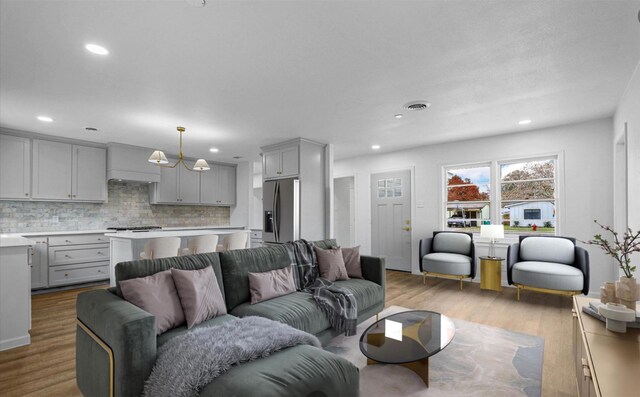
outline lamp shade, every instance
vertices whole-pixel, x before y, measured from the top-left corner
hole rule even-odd
[[[156,164],[167,164],[168,160],[164,153],[162,151],[156,150],[151,155],[148,159],[149,162]]]
[[[207,162],[203,159],[198,159],[195,164],[194,163],[193,169],[197,171],[203,171],[210,170],[210,168]]]
[[[499,239],[504,238],[504,225],[481,225],[481,230],[480,237],[485,238],[495,239]]]

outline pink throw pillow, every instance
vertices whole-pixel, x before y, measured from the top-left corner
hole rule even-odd
[[[324,249],[318,247],[314,247],[318,262],[320,277],[324,278],[332,282],[339,280],[349,280],[342,253],[340,248]]]
[[[227,313],[225,303],[212,267],[209,266],[199,270],[187,270],[171,269],[171,274],[175,283],[186,320],[188,329],[207,320]]]
[[[359,251],[360,245],[352,248],[341,248],[341,250],[347,273],[349,278],[363,278]]]
[[[296,291],[291,265],[284,268],[266,272],[258,273],[249,273],[249,279],[251,299],[251,304],[253,304],[280,296],[288,294]]]
[[[159,335],[170,329],[177,327],[185,322],[185,318],[179,297],[170,270],[166,270],[150,276],[125,280],[119,282],[122,293],[126,300],[155,316],[157,335]]]

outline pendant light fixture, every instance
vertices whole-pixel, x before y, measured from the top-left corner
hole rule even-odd
[[[191,171],[203,171],[210,170],[208,163],[203,159],[198,159],[192,168],[189,167],[183,159],[182,146],[182,135],[185,131],[185,128],[178,126],[177,129],[180,135],[179,158],[175,164],[169,165],[167,164],[169,163],[167,158],[163,152],[159,150],[154,151],[149,158],[148,161],[159,166],[171,168],[175,168],[178,164],[182,163],[185,168]]]

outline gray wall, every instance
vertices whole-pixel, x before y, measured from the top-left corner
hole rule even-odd
[[[194,226],[230,226],[230,207],[187,206],[169,205],[149,205],[149,184],[143,183],[108,181],[108,204],[75,203],[0,201],[0,232],[6,233],[23,232],[56,231],[89,230],[101,229],[112,226],[139,225],[156,225],[165,227]],[[57,223],[53,222],[54,215],[59,218]]]

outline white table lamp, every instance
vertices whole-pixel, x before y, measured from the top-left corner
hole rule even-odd
[[[481,225],[481,232],[480,237],[485,238],[490,238],[489,257],[495,258],[495,245],[496,239],[500,239],[504,238],[504,225]]]

